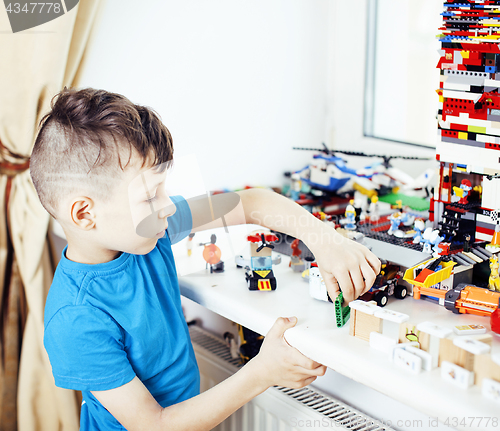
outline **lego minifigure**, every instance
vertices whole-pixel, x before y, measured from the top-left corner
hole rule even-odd
[[[212,233],[210,243],[202,243],[198,244],[204,246],[203,255],[204,260],[206,261],[206,266],[210,265],[210,273],[217,272],[224,272],[224,262],[220,260],[221,256],[221,252],[219,247],[215,245],[216,239],[216,235]]]
[[[468,198],[470,190],[472,190],[472,186],[471,182],[467,179],[463,179],[460,185],[460,187],[453,187],[453,190],[454,194],[460,198],[458,202],[460,204],[466,205],[468,202]]]
[[[250,260],[245,259],[241,256],[236,256],[236,264],[240,267],[244,266],[246,270],[245,276],[249,290],[271,291],[276,289],[277,283],[272,270],[272,265],[281,263],[281,257],[279,255],[273,259],[271,257],[271,251],[275,246],[269,243],[279,240],[277,236],[271,233],[264,233],[260,231],[248,236],[247,239],[250,242],[251,256]]]
[[[425,223],[423,219],[416,219],[414,225],[415,234],[413,236],[413,244],[417,244],[422,242],[422,232],[424,231],[425,227]]]
[[[423,247],[422,252],[426,253],[430,253],[431,251],[431,238],[433,230],[432,227],[427,227],[429,228],[426,228],[422,235],[422,239]]]
[[[488,286],[490,290],[500,292],[500,288],[499,267],[499,263],[498,256],[493,254],[490,258],[490,264],[489,262],[490,269],[490,273],[489,282]]]
[[[299,174],[294,172],[291,176],[291,182],[292,180],[290,191],[291,195],[291,199],[296,202],[299,198],[302,186],[302,182]]]
[[[375,195],[371,197],[371,202],[369,206],[369,213],[370,223],[376,223],[379,221],[380,217],[378,207],[378,196]]]
[[[306,264],[301,258],[302,251],[299,248],[300,239],[294,239],[290,246],[292,250],[291,260],[290,261],[290,265],[288,266],[292,267],[293,271],[296,272],[301,272],[305,270]]]
[[[324,301],[328,302],[332,302],[329,295],[325,284],[322,276],[316,264],[312,265],[309,270],[309,295],[313,298]]]
[[[425,253],[429,253],[434,252],[434,255],[438,255],[442,251],[439,247],[439,244],[444,240],[444,236],[440,236],[439,230],[434,230],[430,227],[426,229],[422,235],[422,238],[424,246],[422,251]]]
[[[442,250],[439,246],[439,244],[443,241],[445,237],[444,236],[440,236],[440,234],[439,230],[435,230],[432,232],[431,239],[431,243],[433,246],[432,251],[434,252],[432,256],[437,257],[442,251]]]
[[[413,217],[411,217],[406,213],[398,211],[393,213],[389,218],[391,225],[387,233],[390,235],[401,236],[402,232],[399,229],[400,224],[402,223],[406,225],[409,223],[411,224]]]
[[[342,220],[341,223],[344,224],[344,228],[348,230],[355,230],[356,228],[356,223],[355,219],[356,215],[355,210],[352,204],[348,204],[346,208],[345,215],[346,219]]]
[[[187,255],[190,256],[192,255],[193,241],[193,239],[195,235],[195,233],[190,233],[187,240]]]
[[[470,234],[466,234],[465,237],[464,245],[463,247],[463,251],[467,253],[471,251],[470,243],[471,239],[471,238]]]

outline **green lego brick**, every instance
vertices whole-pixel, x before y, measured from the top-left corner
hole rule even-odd
[[[341,291],[334,302],[335,307],[336,319],[336,324],[338,328],[343,327],[348,320],[349,320],[350,314],[350,307],[348,306],[343,307],[342,305],[344,301],[343,295]]]
[[[430,202],[428,199],[419,197],[412,196],[408,196],[403,194],[396,193],[392,193],[387,195],[381,196],[379,198],[380,201],[391,204],[392,205],[396,205],[396,201],[401,200],[403,206],[407,206],[416,211],[424,211],[429,210]]]

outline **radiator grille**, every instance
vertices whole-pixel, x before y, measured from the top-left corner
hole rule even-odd
[[[275,386],[256,398],[230,417],[215,429],[223,431],[259,431],[263,430],[276,431],[327,429],[359,431],[393,431],[395,430],[340,401],[315,389],[308,387],[297,389]],[[216,384],[237,371],[240,366],[239,359],[232,358],[228,347],[223,340],[196,326],[191,326],[189,330],[199,365],[203,391]]]

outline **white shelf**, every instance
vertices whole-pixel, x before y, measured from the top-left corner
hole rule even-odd
[[[448,418],[489,417],[499,417],[500,405],[481,396],[481,388],[476,385],[464,391],[442,380],[439,368],[429,372],[422,371],[418,376],[394,367],[385,354],[370,348],[368,343],[349,335],[349,323],[340,329],[336,328],[333,304],[327,303],[310,298],[308,294],[308,284],[288,267],[288,258],[283,255],[283,262],[273,268],[278,284],[277,290],[270,292],[248,291],[243,269],[239,269],[229,260],[225,262],[225,273],[210,274],[208,270],[203,270],[179,277],[182,295],[220,315],[265,335],[278,316],[296,316],[298,320],[297,326],[285,332],[287,341],[307,356],[362,384],[368,386],[443,422]],[[414,324],[429,320],[451,328],[458,324],[481,323],[489,328],[489,318],[469,315],[456,315],[435,303],[427,300],[416,300],[409,297],[404,300],[391,298],[387,308],[410,315],[410,322]],[[176,252],[176,262],[186,271],[191,261],[184,253]],[[384,334],[396,334],[398,329],[396,324],[384,321]],[[500,339],[496,335],[493,344],[493,353],[500,351]],[[458,429],[481,429],[464,427]]]

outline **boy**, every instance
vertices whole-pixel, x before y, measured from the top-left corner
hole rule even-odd
[[[285,341],[283,332],[296,324],[296,318],[279,318],[267,335],[259,354],[233,376],[203,394],[199,394],[199,375],[182,310],[171,245],[197,230],[223,225],[219,219],[196,229],[203,217],[181,197],[168,197],[165,190],[166,169],[173,157],[172,139],[168,130],[150,109],[133,104],[122,96],[94,89],[74,90],[65,89],[52,101],[52,109],[42,120],[30,163],[31,176],[42,204],[61,224],[68,240],[46,302],[44,343],[51,362],[56,385],[82,391],[81,429],[176,430],[210,430],[252,398],[274,385],[298,388],[310,383],[325,372],[325,367],[307,358]],[[336,297],[339,283],[348,302],[368,290],[380,269],[380,262],[370,251],[354,242],[346,240],[288,199],[263,189],[239,192],[244,211],[244,217],[231,210],[225,217],[226,224],[255,223],[281,230],[303,240],[315,254],[332,297]]]

